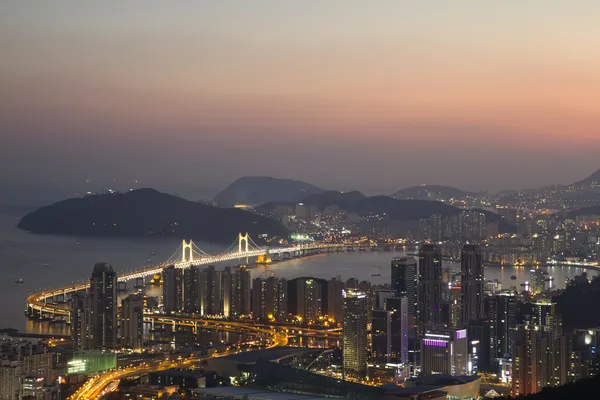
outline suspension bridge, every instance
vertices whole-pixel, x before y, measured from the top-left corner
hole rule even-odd
[[[192,240],[183,240],[181,244],[169,259],[161,263],[141,269],[123,273],[117,275],[118,283],[136,280],[136,286],[145,284],[145,278],[156,274],[160,274],[165,267],[173,265],[177,268],[183,269],[195,266],[212,265],[217,263],[263,256],[268,258],[281,259],[297,257],[332,251],[346,247],[346,245],[314,242],[304,244],[264,247],[258,246],[248,234],[239,233],[237,238],[226,250],[217,254],[210,254],[204,251],[194,244]],[[31,316],[35,315],[41,317],[45,315],[54,320],[58,317],[70,319],[71,310],[56,303],[55,299],[60,299],[64,302],[68,296],[76,292],[87,290],[90,286],[89,281],[58,288],[45,290],[31,295],[27,298],[27,314]]]

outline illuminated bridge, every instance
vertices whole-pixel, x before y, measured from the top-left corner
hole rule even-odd
[[[217,263],[247,258],[260,257],[280,259],[299,257],[344,249],[351,246],[340,244],[313,243],[278,247],[260,247],[253,241],[247,233],[244,235],[240,233],[237,239],[222,253],[210,255],[199,248],[190,240],[189,242],[184,240],[172,256],[166,261],[150,267],[126,273],[118,274],[117,282],[123,282],[135,280],[137,285],[144,285],[146,277],[161,273],[164,268],[171,265],[183,269],[193,266],[211,265]],[[29,295],[27,299],[27,315],[53,319],[62,318],[69,322],[71,310],[56,304],[53,300],[60,297],[65,301],[67,296],[79,291],[87,290],[90,285],[88,281]]]

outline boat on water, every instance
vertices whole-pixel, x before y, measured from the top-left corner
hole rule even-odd
[[[150,254],[151,256],[155,256],[157,254],[155,252],[151,252]]]
[[[517,278],[517,276],[513,275],[509,278],[512,280],[516,280]]]
[[[23,284],[24,282],[25,281],[21,278],[17,280],[14,282],[17,284]]]
[[[49,264],[44,264],[44,267],[47,268],[49,267]]]
[[[377,266],[374,266],[373,269],[373,273],[372,271],[371,276],[375,277],[377,276],[381,276],[379,269]]]

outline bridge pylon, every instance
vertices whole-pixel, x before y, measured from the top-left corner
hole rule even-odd
[[[187,243],[185,239],[183,240],[182,241],[182,257],[181,261],[184,262],[188,261],[190,262],[194,261],[193,256],[193,243],[191,239]],[[189,248],[189,260],[186,260],[186,250],[188,250]]]
[[[238,253],[247,252],[249,251],[249,236],[247,232],[244,236],[242,233],[239,233],[238,238]]]

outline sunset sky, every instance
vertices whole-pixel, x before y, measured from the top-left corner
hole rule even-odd
[[[492,189],[532,187],[577,181],[600,168],[600,1],[529,0],[483,1],[362,1],[179,1],[81,2],[56,0],[51,2],[3,1],[0,5],[0,184],[30,183],[139,180],[144,185],[172,191],[217,190],[240,175],[267,175],[300,179],[329,188],[358,189],[370,194],[388,193],[405,186],[427,183],[446,184],[468,189]]]

